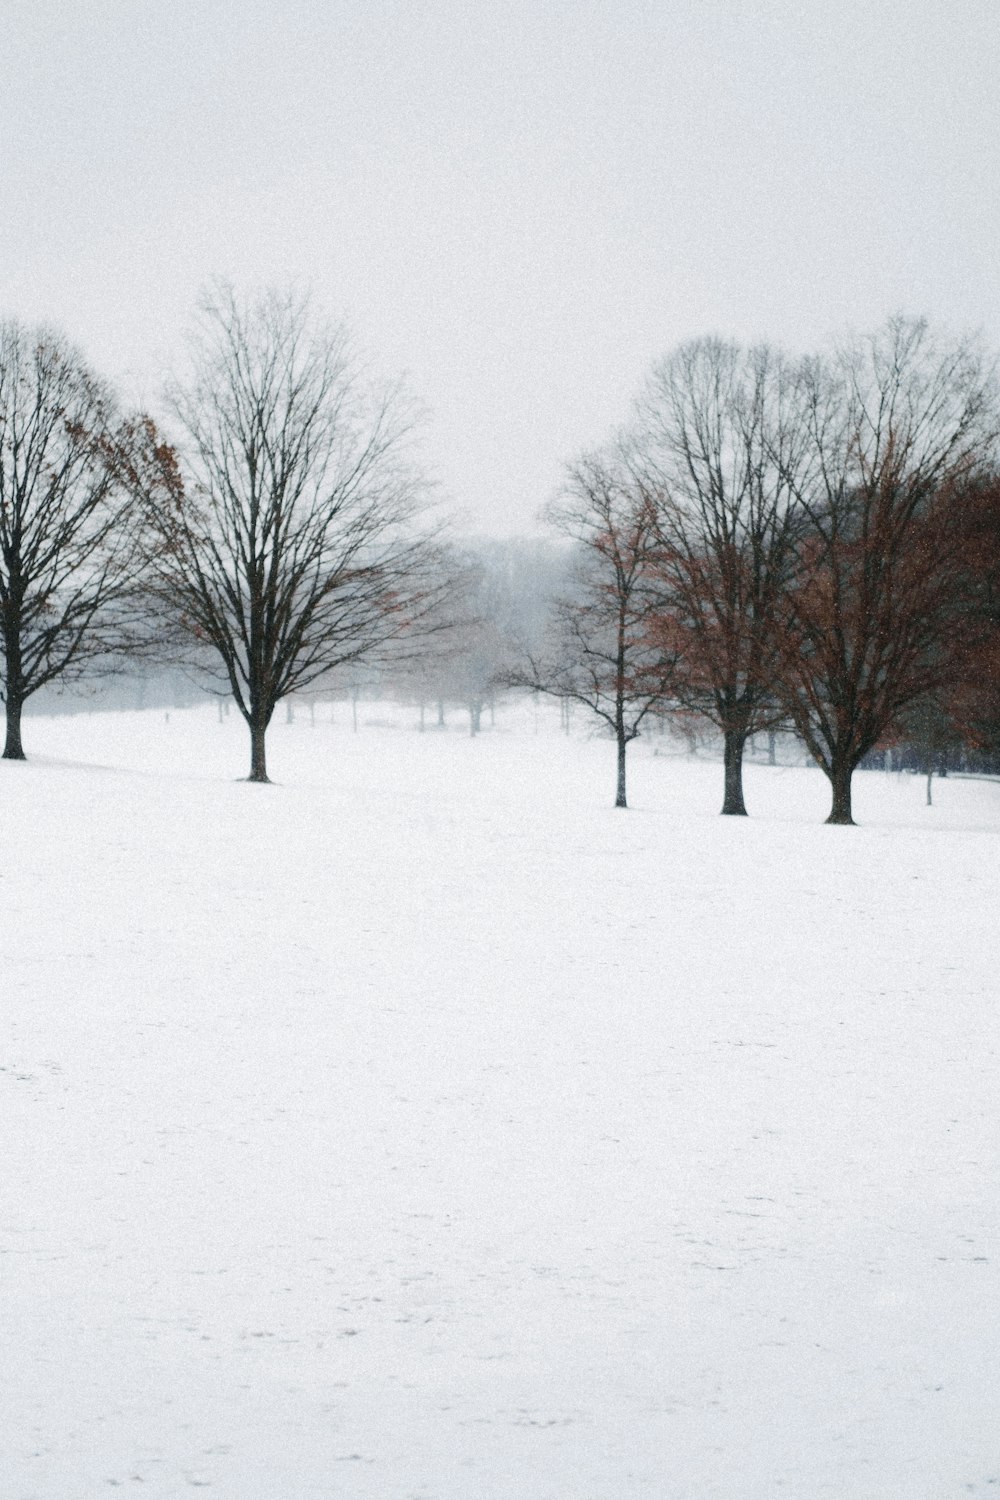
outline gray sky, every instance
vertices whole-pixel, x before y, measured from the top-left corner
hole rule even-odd
[[[710,332],[809,348],[848,326],[869,327],[897,308],[1000,342],[999,5],[996,0],[350,0],[0,0],[0,313],[58,323],[132,396],[150,398],[182,350],[182,335],[201,284],[218,273],[245,287],[297,282],[335,316],[346,312],[385,373],[405,371],[431,414],[425,455],[473,528],[497,532],[527,529],[559,481],[563,461],[622,422],[648,364],[683,338]]]

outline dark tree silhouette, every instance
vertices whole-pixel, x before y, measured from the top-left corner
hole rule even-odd
[[[724,814],[746,815],[741,770],[745,746],[751,734],[773,729],[784,715],[773,691],[778,622],[791,572],[800,517],[787,476],[797,469],[804,431],[790,396],[791,381],[784,360],[764,347],[747,352],[715,338],[687,343],[653,369],[638,407],[633,449],[635,470],[656,511],[664,604],[660,625],[664,646],[678,654],[673,693],[684,708],[709,720],[722,734],[724,746]]]
[[[348,664],[379,660],[416,634],[438,604],[442,585],[434,535],[419,527],[427,491],[411,461],[414,412],[397,385],[372,394],[359,374],[343,329],[318,326],[305,301],[273,292],[246,304],[226,286],[203,298],[192,379],[169,393],[181,434],[174,471],[167,450],[160,450],[162,484],[146,486],[160,547],[154,564],[158,596],[217,664],[216,672],[248,725],[251,738],[251,781],[266,781],[265,734],[278,701]]]
[[[5,759],[24,759],[20,721],[26,699],[49,683],[75,680],[87,672],[112,670],[143,643],[138,510],[123,476],[123,460],[135,432],[123,419],[109,387],[95,376],[79,353],[57,331],[0,323],[0,632],[3,655],[3,691],[6,718]]]
[[[973,344],[936,342],[923,322],[894,318],[877,335],[841,350],[832,361],[808,360],[801,368],[798,388],[809,435],[808,456],[786,474],[808,521],[808,534],[799,546],[797,578],[789,593],[779,679],[784,706],[808,749],[831,782],[831,823],[852,823],[851,780],[860,759],[892,732],[907,708],[937,691],[952,672],[947,646],[963,584],[965,512],[974,477],[991,458],[997,429],[993,385]]]

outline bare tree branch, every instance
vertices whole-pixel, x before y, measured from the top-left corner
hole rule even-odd
[[[723,735],[725,751],[724,813],[743,815],[742,762],[746,741],[754,732],[772,728],[783,717],[773,691],[777,620],[790,576],[800,518],[785,471],[795,468],[805,436],[790,394],[790,376],[783,358],[764,347],[748,351],[716,339],[700,339],[684,345],[653,369],[638,405],[628,460],[657,517],[664,605],[658,628],[679,657],[674,693],[683,707],[713,723]]]
[[[155,568],[157,594],[183,621],[190,635],[209,649],[221,677],[251,730],[251,780],[266,780],[265,733],[277,702],[346,664],[385,658],[434,625],[445,583],[436,534],[420,524],[428,493],[411,454],[417,415],[399,384],[373,392],[360,377],[343,327],[318,327],[305,300],[273,293],[244,305],[227,286],[218,286],[203,300],[192,379],[169,393],[182,434],[176,474],[162,485],[147,485],[159,547]]]
[[[123,459],[135,429],[122,418],[112,392],[89,369],[81,356],[58,332],[0,323],[0,630],[3,652],[3,691],[6,713],[5,758],[23,758],[20,720],[27,697],[52,682],[73,680],[88,672],[112,670],[150,642],[144,623],[140,513],[123,475]]]
[[[573,589],[556,603],[550,646],[544,657],[530,656],[517,679],[521,685],[586,706],[615,736],[618,755],[616,806],[626,807],[626,751],[649,714],[664,706],[672,694],[676,654],[657,633],[661,591],[656,572],[658,537],[655,508],[617,454],[590,454],[571,465],[563,497],[548,510],[549,521],[578,547]]]
[[[963,589],[968,507],[977,480],[994,461],[997,433],[996,393],[992,376],[973,342],[939,342],[922,322],[896,317],[870,338],[842,347],[830,361],[807,360],[799,371],[796,389],[809,436],[805,462],[783,466],[809,527],[798,546],[796,576],[789,594],[778,681],[784,705],[813,757],[831,781],[833,804],[829,822],[851,823],[851,776],[860,759],[889,734],[912,705],[938,690],[952,672],[947,644]]]

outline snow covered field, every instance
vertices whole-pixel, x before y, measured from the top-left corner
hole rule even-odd
[[[998,1084],[1000,784],[946,780],[928,810],[919,777],[857,776],[856,829],[826,828],[827,785],[815,770],[748,768],[749,821],[720,819],[721,767],[633,749],[629,812],[613,811],[613,749],[511,713],[475,742],[459,730],[417,735],[412,711],[363,709],[357,736],[344,707],[274,724],[268,744],[274,787],[244,785],[248,748],[243,725],[208,708],[25,721],[29,765],[0,765],[3,840],[0,1272],[2,1500],[91,1500],[118,1490],[157,1500],[205,1487],[222,1500],[774,1500],[934,1500],[1000,1493],[1000,1090]]]

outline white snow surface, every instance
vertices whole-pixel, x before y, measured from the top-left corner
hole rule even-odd
[[[721,766],[633,747],[629,812],[613,810],[613,747],[510,708],[476,741],[460,729],[418,734],[415,711],[364,705],[358,734],[344,705],[275,721],[268,740],[273,786],[243,783],[249,750],[242,722],[207,708],[27,719],[28,764],[0,765],[3,841],[0,1270],[2,1500],[93,1500],[117,1490],[154,1500],[205,1489],[222,1500],[774,1500],[931,1500],[1000,1494],[1000,1199],[997,939],[1000,784],[946,779],[928,809],[920,777],[858,774],[855,829],[826,827],[827,785],[815,769],[747,767],[748,820],[720,818]]]

